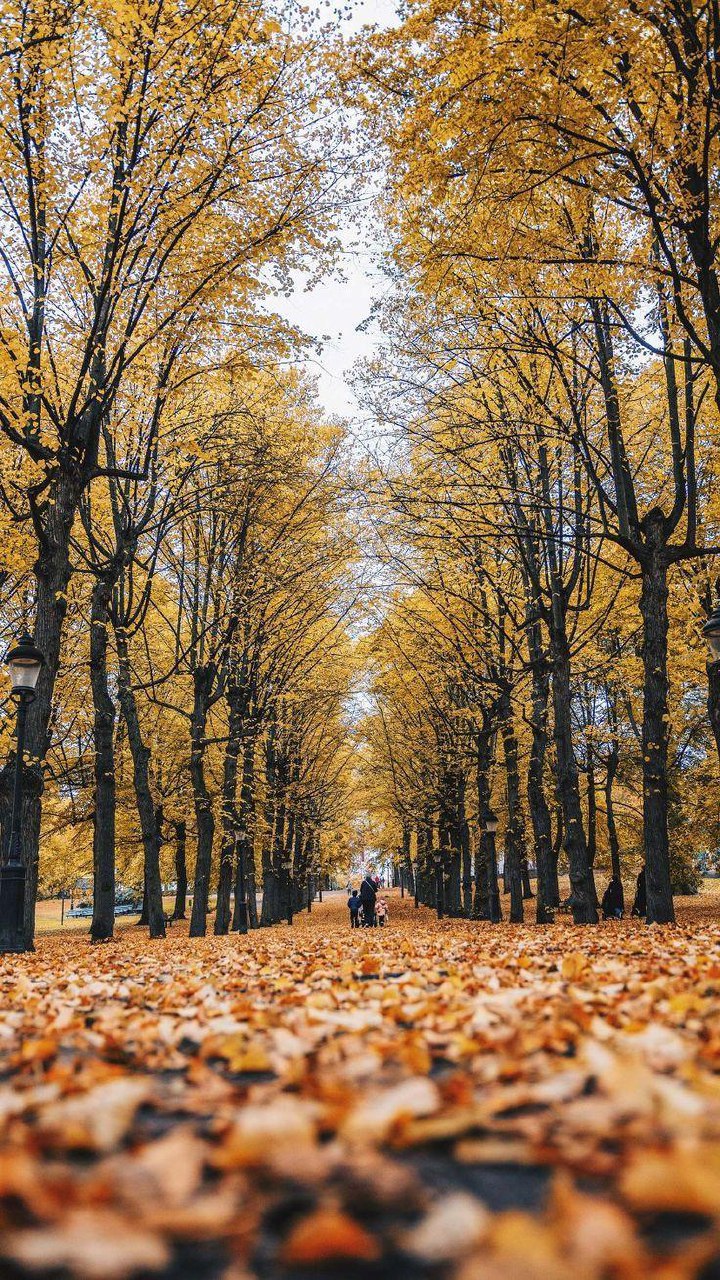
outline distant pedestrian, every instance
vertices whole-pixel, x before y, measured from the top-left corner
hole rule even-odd
[[[356,928],[360,927],[360,922],[359,918],[361,909],[361,901],[359,896],[357,890],[353,889],[348,900],[348,906],[350,914],[350,920],[351,928]]]
[[[646,868],[644,864],[638,875],[636,885],[636,894],[632,909],[632,916],[641,917],[646,917],[647,911],[646,869]]]
[[[601,906],[604,919],[622,918],[624,914],[624,896],[622,883],[619,876],[612,876],[603,896]]]
[[[375,923],[376,887],[372,878],[368,872],[361,883],[360,895],[363,912],[363,923],[364,927],[372,927]]]

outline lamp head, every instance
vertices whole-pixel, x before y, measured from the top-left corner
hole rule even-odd
[[[22,637],[18,644],[11,649],[6,656],[6,661],[11,679],[11,689],[13,696],[20,697],[25,693],[34,693],[41,669],[45,661],[43,654],[35,645],[31,636],[26,632]]]

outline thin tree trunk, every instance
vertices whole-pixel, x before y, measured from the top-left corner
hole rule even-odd
[[[579,791],[577,766],[573,749],[571,711],[570,656],[565,635],[555,632],[551,637],[553,709],[554,713],[554,737],[556,753],[556,779],[557,791],[563,814],[564,846],[568,859],[571,887],[571,907],[575,924],[597,923],[596,897],[588,857]]]
[[[194,693],[191,732],[190,774],[192,784],[196,818],[197,842],[193,902],[189,932],[189,937],[201,937],[206,935],[210,877],[215,826],[211,797],[207,785],[204,766],[205,756],[207,719],[211,686],[214,678],[214,671],[211,665],[207,664],[197,668],[194,674]]]
[[[506,865],[508,889],[510,896],[510,922],[522,924],[524,917],[522,886],[522,861],[526,856],[524,822],[522,814],[518,762],[518,745],[513,720],[509,689],[504,689],[502,695],[500,715],[506,773],[506,788],[508,808],[508,820]]]
[[[459,916],[462,908],[461,887],[460,806],[460,779],[456,769],[447,767],[442,773],[439,797],[439,846],[442,857],[443,867],[448,873],[444,891],[444,912],[451,916]]]
[[[593,889],[595,890],[595,905],[597,906],[597,893],[594,878],[594,871],[597,853],[597,794],[595,768],[595,759],[592,744],[588,741],[587,748],[587,792],[588,826],[587,846],[589,867],[591,872]]]
[[[186,850],[186,823],[183,819],[175,822],[175,857],[176,891],[175,902],[172,919],[177,920],[186,919],[187,877]]]
[[[669,923],[675,920],[670,877],[667,764],[668,731],[667,674],[668,596],[666,564],[660,552],[656,549],[648,554],[643,567],[640,607],[643,619],[643,644],[644,692],[642,738],[644,838],[647,890],[647,923]],[[648,523],[648,543],[659,541],[660,536],[655,521]]]
[[[231,921],[231,896],[237,841],[238,819],[236,802],[239,770],[239,760],[242,738],[242,721],[240,691],[232,686],[227,693],[228,717],[228,737],[225,750],[223,773],[222,806],[222,841],[221,845],[214,932],[218,936],[227,934]]]
[[[606,810],[606,819],[612,874],[617,877],[621,877],[618,833],[614,813],[613,786],[619,765],[619,749],[615,742],[608,756],[606,777],[604,790]]]
[[[108,581],[101,579],[94,584],[91,602],[90,673],[94,712],[93,724],[95,793],[93,844],[93,915],[90,934],[93,941],[104,941],[113,938],[115,902],[115,843],[116,799],[114,761],[115,706],[109,692],[107,661],[109,610],[112,588]]]
[[[411,854],[411,828],[409,823],[403,821],[402,830],[402,839],[401,854],[404,882],[406,891],[412,896],[415,891],[415,879]]]
[[[126,631],[118,625],[115,630],[118,661],[118,693],[121,710],[126,725],[130,750],[133,763],[133,778],[144,849],[144,877],[149,929],[151,938],[165,937],[165,930],[160,869],[159,844],[155,808],[150,787],[148,766],[151,753],[143,741],[132,682]]]
[[[470,843],[470,833],[466,813],[466,783],[465,778],[462,773],[459,777],[459,802],[458,809],[459,829],[458,833],[462,867],[462,903],[463,915],[467,918],[471,918],[473,906],[472,897],[472,863]]]
[[[236,872],[232,929],[246,934],[249,926],[256,927],[256,909],[253,917],[248,897],[252,883],[252,906],[255,907],[254,888],[255,884],[254,865],[254,790],[255,736],[247,730],[243,745],[243,765],[238,818],[238,836],[236,854]]]
[[[553,862],[551,842],[551,818],[545,792],[544,773],[548,739],[548,705],[550,693],[550,674],[549,667],[542,653],[537,651],[532,658],[532,701],[531,740],[527,779],[527,795],[533,830],[534,848],[537,876],[536,920],[539,925],[553,921],[551,908],[559,904],[559,895],[557,883],[557,863]],[[538,638],[537,649],[541,646]]]
[[[502,918],[495,833],[483,830],[484,821],[490,810],[490,775],[495,737],[495,730],[488,720],[478,732],[476,743],[476,783],[480,832],[476,850],[474,915],[479,919],[487,919],[497,924]]]
[[[708,693],[707,700],[708,715],[714,738],[719,761],[720,761],[720,661],[707,662]]]

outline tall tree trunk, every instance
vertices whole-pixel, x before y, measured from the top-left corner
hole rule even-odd
[[[472,863],[470,841],[470,833],[466,810],[466,782],[464,774],[459,774],[458,814],[459,826],[458,834],[462,868],[462,905],[463,915],[467,918],[471,918],[473,905],[472,900]]]
[[[495,737],[495,726],[487,719],[478,731],[476,741],[476,783],[480,832],[476,847],[474,915],[479,919],[487,919],[497,924],[502,918],[495,832],[483,831],[485,819],[490,810],[490,775]]]
[[[160,870],[160,849],[154,804],[149,779],[149,766],[150,751],[143,742],[131,673],[127,636],[123,626],[117,625],[115,630],[118,665],[118,693],[121,711],[125,722],[133,765],[133,778],[144,849],[144,879],[150,937],[165,937],[165,928]]]
[[[430,907],[435,905],[435,896],[434,873],[432,853],[432,833],[433,829],[432,818],[429,814],[423,812],[418,827],[418,836],[417,873],[419,880],[419,899],[423,905]]]
[[[597,853],[597,795],[595,765],[595,758],[592,743],[588,742],[587,747],[587,791],[588,831],[587,840],[588,862],[591,872],[593,889],[595,889],[595,905],[597,906],[597,895],[594,877],[594,871]]]
[[[405,886],[408,893],[412,895],[415,891],[415,876],[413,868],[411,852],[411,828],[409,822],[403,822],[402,829],[402,863]]]
[[[297,815],[294,834],[293,859],[293,908],[296,913],[307,907],[308,872],[307,867],[307,853],[308,843],[306,838],[305,827],[301,818]]]
[[[621,877],[621,871],[619,851],[619,843],[614,812],[613,787],[619,764],[619,749],[616,741],[612,747],[607,759],[607,769],[604,789],[606,812],[606,821],[612,872],[613,876]]]
[[[109,611],[112,587],[108,580],[98,579],[93,588],[91,602],[90,673],[94,712],[93,724],[95,793],[93,844],[93,915],[90,934],[93,941],[105,941],[113,937],[115,902],[115,845],[116,797],[114,759],[115,706],[109,692],[107,658]]]
[[[707,701],[708,715],[714,738],[719,761],[720,761],[720,660],[707,663],[708,692]]]
[[[222,836],[214,931],[215,935],[226,935],[231,922],[231,896],[237,843],[238,817],[236,804],[239,769],[239,758],[242,741],[242,714],[241,691],[232,685],[227,692],[228,720],[228,737],[224,754],[222,800]]]
[[[215,673],[211,663],[197,667],[194,673],[194,692],[191,731],[190,773],[193,790],[197,832],[197,842],[193,902],[189,932],[190,937],[206,936],[210,878],[215,825],[211,798],[205,775],[206,734],[210,695]]]
[[[294,806],[292,803],[287,813],[282,852],[282,875],[281,879],[282,893],[282,912],[288,924],[292,924],[294,911],[293,894],[293,866],[294,836],[297,818]]]
[[[644,693],[642,734],[644,841],[647,888],[647,923],[669,923],[675,920],[671,888],[669,847],[667,761],[668,734],[667,671],[668,600],[667,569],[663,553],[658,546],[662,537],[661,528],[652,511],[646,519],[648,549],[642,569],[642,584],[640,606],[643,622],[643,643]]]
[[[573,749],[571,711],[570,655],[564,629],[551,628],[552,683],[557,792],[563,815],[564,845],[568,860],[571,886],[571,908],[575,924],[597,923],[596,897],[588,857],[579,790],[577,765]]]
[[[506,773],[506,787],[508,816],[506,866],[508,890],[510,894],[510,922],[522,923],[524,919],[522,888],[522,860],[526,856],[524,822],[522,813],[518,761],[518,747],[513,718],[509,688],[502,690],[500,717]]]
[[[255,900],[254,835],[255,812],[254,798],[255,737],[246,724],[246,732],[243,744],[243,761],[238,818],[238,836],[236,854],[236,872],[232,929],[243,933],[257,924]],[[251,912],[248,898],[252,883],[252,906],[255,910]]]
[[[33,949],[38,878],[43,780],[42,765],[50,743],[50,730],[55,682],[59,666],[61,641],[67,609],[67,590],[72,574],[70,547],[72,529],[84,481],[82,476],[62,473],[50,489],[43,519],[43,546],[34,567],[36,586],[34,640],[46,660],[40,672],[34,702],[28,707],[25,743],[27,759],[33,762],[24,772],[22,815],[22,855],[27,871],[24,916],[24,942],[27,949]],[[9,779],[14,768],[14,759],[10,759],[5,767]]]
[[[186,846],[186,823],[183,819],[174,823],[175,835],[175,858],[176,892],[174,909],[172,919],[177,920],[186,919],[187,879]]]
[[[548,740],[548,707],[550,692],[550,670],[543,654],[538,636],[535,654],[531,651],[532,672],[531,711],[531,739],[527,778],[527,795],[533,830],[534,850],[537,873],[536,921],[539,925],[553,921],[551,907],[559,905],[559,890],[557,880],[557,865],[552,856],[550,812],[545,793],[544,774]]]
[[[284,846],[285,813],[284,800],[284,792],[278,776],[280,763],[271,736],[266,749],[266,764],[268,801],[267,810],[269,835],[268,840],[263,849],[263,895],[261,909],[261,925],[276,924],[281,919],[282,903],[281,898],[282,854]]]
[[[461,781],[459,771],[454,767],[448,767],[442,773],[439,797],[439,846],[446,878],[444,894],[444,912],[453,917],[460,915],[462,906],[461,887],[461,857],[460,831],[461,825],[460,810]]]

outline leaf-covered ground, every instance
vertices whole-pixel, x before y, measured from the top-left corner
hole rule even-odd
[[[82,938],[41,938],[35,955],[1,959],[0,1084],[0,1276],[225,1280],[396,1277],[411,1280],[592,1280],[596,1277],[720,1277],[720,933],[713,910],[701,905],[667,931],[625,921],[582,931],[565,922],[545,929],[444,922],[395,900],[389,929],[349,932],[343,895],[285,926],[239,938],[191,941],[176,927],[165,942],[149,943],[144,931],[127,930],[111,945],[93,948]]]

